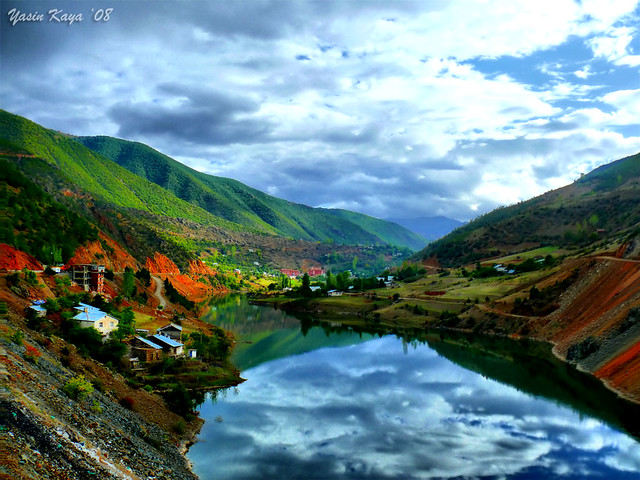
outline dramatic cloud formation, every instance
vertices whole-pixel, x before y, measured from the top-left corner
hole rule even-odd
[[[348,208],[380,217],[444,215],[465,221],[498,206],[522,200],[567,183],[603,163],[640,151],[640,31],[640,4],[635,0],[574,0],[489,2],[449,1],[208,1],[46,2],[1,0],[2,107],[52,128],[80,135],[106,134],[141,141],[201,171],[234,178],[271,194],[314,206]],[[69,26],[50,19],[49,9],[84,15]],[[45,14],[40,22],[19,22],[15,12]]]

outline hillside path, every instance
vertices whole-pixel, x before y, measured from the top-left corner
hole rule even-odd
[[[163,282],[161,278],[154,275],[151,275],[151,277],[154,281],[156,285],[156,288],[154,292],[154,295],[158,300],[162,309],[166,309],[167,302],[162,293],[163,286]]]

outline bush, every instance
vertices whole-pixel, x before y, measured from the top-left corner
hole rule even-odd
[[[100,404],[97,400],[94,400],[91,408],[94,413],[102,413],[103,410]]]
[[[18,345],[22,345],[25,336],[23,332],[20,330],[13,330],[9,337],[12,342],[18,344]]]
[[[128,409],[129,410],[133,410],[134,400],[132,397],[123,397],[119,402],[121,406]]]
[[[590,355],[598,350],[600,346],[598,340],[593,337],[589,337],[584,340],[580,342],[569,347],[567,354],[567,360],[571,362],[577,362],[584,359]]]
[[[62,388],[63,392],[73,400],[83,400],[92,393],[94,389],[92,384],[84,378],[84,375],[80,375],[68,381]]]

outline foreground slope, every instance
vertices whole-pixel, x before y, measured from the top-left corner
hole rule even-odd
[[[162,187],[182,199],[226,220],[265,232],[293,238],[320,241],[330,240],[337,243],[352,244],[387,244],[407,247],[416,250],[427,244],[424,238],[396,224],[357,213],[341,210],[313,208],[274,197],[229,178],[218,177],[198,172],[143,144],[104,136],[92,137],[78,137],[77,141],[142,177]]]
[[[572,184],[518,204],[498,209],[484,215],[435,242],[416,254],[414,258],[422,260],[435,256],[443,266],[457,266],[491,257],[528,250],[537,246],[552,245],[567,247],[581,247],[620,235],[631,233],[638,225],[640,218],[640,153],[605,165],[584,176]]]

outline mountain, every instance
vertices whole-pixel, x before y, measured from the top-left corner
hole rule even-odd
[[[442,216],[431,216],[429,217],[397,218],[387,218],[386,220],[400,225],[415,233],[420,235],[429,241],[434,241],[444,236],[459,227],[466,223],[457,220]]]
[[[567,186],[551,191],[527,201],[494,210],[457,229],[414,255],[413,259],[422,260],[435,256],[443,266],[458,266],[482,259],[520,252],[541,246],[555,246],[567,248],[583,248],[589,245],[602,243],[620,236],[636,236],[640,231],[640,153],[639,153],[602,166]]]
[[[75,139],[97,153],[106,157],[139,176],[160,186],[181,199],[198,206],[216,216],[257,231],[299,239],[335,242],[345,244],[387,244],[407,247],[416,250],[425,246],[425,241],[420,236],[398,225],[358,213],[341,210],[313,208],[274,197],[229,178],[218,177],[198,172],[143,144],[104,136],[92,137],[79,137]]]
[[[24,174],[60,200],[75,201],[76,207],[101,218],[112,234],[127,245],[137,257],[153,256],[147,244],[184,244],[189,241],[179,237],[187,224],[190,232],[205,227],[222,233],[217,236],[229,237],[232,232],[243,235],[263,235],[342,244],[395,245],[417,250],[426,243],[421,237],[397,225],[360,214],[343,211],[313,208],[272,197],[233,180],[206,175],[195,171],[145,145],[106,137],[75,138],[43,127],[22,117],[0,110],[0,153]],[[189,255],[184,251],[178,254],[184,265]],[[130,239],[137,240],[132,248]],[[96,151],[82,144],[90,144]]]

